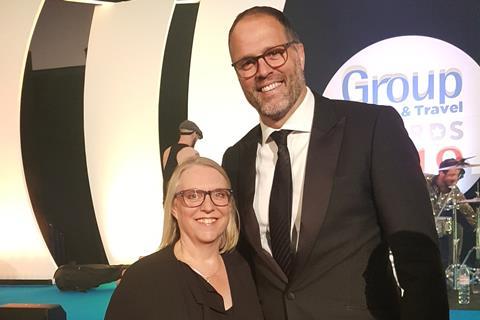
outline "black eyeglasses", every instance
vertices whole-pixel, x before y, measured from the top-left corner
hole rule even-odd
[[[183,202],[186,207],[193,208],[201,206],[204,202],[207,194],[211,197],[210,198],[214,205],[221,207],[227,206],[230,201],[232,193],[232,189],[224,189],[221,188],[208,191],[197,189],[189,189],[185,190],[175,193],[175,197],[181,197]]]
[[[254,57],[246,57],[239,60],[233,63],[232,64],[239,76],[245,78],[249,78],[253,76],[257,73],[258,67],[258,60],[262,57],[267,65],[274,69],[278,68],[282,66],[287,62],[288,58],[288,48],[293,44],[298,43],[298,41],[291,41],[284,44],[279,45],[268,49],[262,54]]]

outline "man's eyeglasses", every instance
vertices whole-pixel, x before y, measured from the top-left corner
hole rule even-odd
[[[246,57],[239,60],[233,63],[232,64],[239,76],[245,78],[249,78],[253,76],[257,73],[258,67],[258,60],[262,57],[267,65],[274,69],[278,68],[282,66],[287,62],[288,58],[288,49],[292,44],[299,43],[296,41],[291,41],[284,44],[279,45],[268,49],[262,54],[254,57]]]
[[[216,189],[208,191],[197,189],[189,189],[185,190],[175,193],[176,198],[180,197],[186,207],[193,208],[201,206],[204,202],[207,194],[211,197],[210,198],[214,205],[221,207],[227,206],[229,204],[232,194],[232,189],[220,189]]]

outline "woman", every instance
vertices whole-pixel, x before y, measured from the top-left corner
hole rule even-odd
[[[112,296],[106,315],[107,320],[133,319],[150,320],[158,319],[175,320],[200,320],[223,319],[254,320],[263,318],[249,267],[240,255],[234,249],[238,239],[238,230],[236,208],[232,195],[230,182],[224,170],[214,161],[204,158],[197,158],[186,161],[177,167],[170,180],[164,204],[164,228],[160,251],[139,260],[128,269]]]

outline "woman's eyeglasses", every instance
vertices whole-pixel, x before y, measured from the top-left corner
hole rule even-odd
[[[201,206],[204,202],[207,194],[211,197],[210,198],[214,205],[221,207],[226,206],[229,204],[232,193],[232,189],[226,189],[221,188],[208,191],[197,189],[189,189],[185,190],[175,193],[175,198],[181,198],[183,202],[186,207],[193,208]]]

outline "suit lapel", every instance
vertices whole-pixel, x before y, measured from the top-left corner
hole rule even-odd
[[[306,263],[315,243],[318,234],[325,219],[329,203],[330,197],[344,130],[345,122],[345,118],[338,119],[329,100],[315,94],[315,108],[305,172],[301,221],[298,250],[296,255],[292,274],[298,276],[298,272]]]
[[[259,126],[252,133],[245,141],[240,152],[239,181],[239,205],[243,205],[239,209],[241,216],[241,225],[246,238],[255,251],[258,257],[266,263],[284,282],[288,281],[286,276],[270,254],[269,254],[262,248],[261,244],[259,226],[253,206],[255,190],[256,170],[256,157],[258,144],[261,140],[261,130]]]

